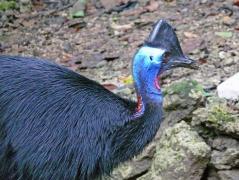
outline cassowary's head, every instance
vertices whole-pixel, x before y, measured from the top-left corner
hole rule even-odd
[[[177,36],[172,27],[164,20],[159,20],[155,25],[148,38],[145,42],[143,46],[138,50],[134,57],[133,66],[133,74],[137,88],[141,91],[146,91],[152,94],[159,94],[162,93],[154,88],[160,89],[157,79],[161,73],[167,70],[178,67],[184,67],[196,69],[198,68],[197,64],[192,60],[183,54],[182,50],[179,43]],[[155,86],[153,85],[153,81],[157,85]]]
[[[159,74],[167,70],[178,67],[183,67],[197,69],[198,67],[196,63],[192,60],[183,54],[182,50],[179,43],[177,36],[172,27],[164,20],[159,20],[155,25],[148,38],[145,42],[143,46],[138,51],[135,55],[134,62],[134,66],[137,65],[137,68],[141,67],[152,71],[152,69],[157,69]]]

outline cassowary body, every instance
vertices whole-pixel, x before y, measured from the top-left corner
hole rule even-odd
[[[152,40],[152,36],[158,35],[165,27],[172,28],[164,21],[159,21],[150,36],[148,44],[136,53],[133,65],[133,73],[138,99],[138,103],[133,102],[123,99],[107,90],[97,83],[67,69],[43,60],[22,57],[0,56],[0,179],[34,179],[51,180],[70,179],[91,180],[111,172],[114,167],[140,153],[156,134],[162,120],[162,95],[157,80],[158,75],[162,72],[164,68],[168,69],[169,62],[164,62],[164,55],[167,49],[158,47],[157,41],[158,37]],[[180,66],[189,63],[189,58],[182,60]],[[172,54],[172,58],[179,55]],[[174,59],[172,63],[176,64]]]

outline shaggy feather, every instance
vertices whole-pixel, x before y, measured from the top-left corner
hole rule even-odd
[[[137,103],[128,101],[119,97],[107,90],[99,84],[65,68],[43,60],[32,58],[4,56],[0,56],[0,179],[34,179],[51,180],[70,179],[91,180],[99,177],[104,174],[108,174],[121,162],[128,160],[142,151],[146,144],[150,142],[154,136],[159,126],[162,114],[161,109],[161,104],[153,103],[146,103],[145,113],[140,117],[132,119]]]

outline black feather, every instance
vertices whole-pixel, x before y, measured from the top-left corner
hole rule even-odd
[[[109,174],[119,163],[127,160],[141,152],[144,146],[152,140],[159,126],[162,113],[160,109],[156,108],[154,104],[148,104],[143,117],[132,119],[132,115],[136,107],[136,103],[121,98],[112,93],[97,83],[63,67],[39,59],[20,57],[0,56],[0,179],[24,180],[29,179],[40,180],[68,180],[72,179],[91,180],[105,174]]]

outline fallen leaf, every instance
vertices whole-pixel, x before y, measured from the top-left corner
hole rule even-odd
[[[237,6],[239,6],[239,0],[234,0],[233,4]]]
[[[132,75],[128,75],[130,76],[120,78],[121,82],[122,80],[124,84],[132,84],[133,83],[133,79]]]
[[[155,1],[156,0],[152,0],[148,2],[150,3],[144,8],[150,12],[156,11],[157,10],[159,6],[159,2]]]
[[[199,61],[199,64],[203,64],[207,63],[207,59],[203,58],[201,58],[197,61]]]
[[[25,27],[33,27],[35,23],[35,20],[30,20],[26,21],[25,20],[21,21],[20,25],[21,24]]]
[[[112,23],[111,25],[111,29],[112,28],[115,30],[123,30],[123,31],[127,30],[132,29],[133,25],[133,23],[122,25],[118,25],[114,23]]]
[[[115,85],[110,83],[106,84],[102,84],[102,86],[111,91],[116,89],[119,88]]]
[[[74,19],[75,18],[84,17],[85,15],[84,11],[82,10],[80,10],[71,15]]]
[[[73,6],[70,10],[70,15],[72,18],[76,18],[83,17],[85,16],[86,2],[86,0],[78,0]]]
[[[60,62],[62,63],[66,63],[70,61],[72,59],[72,55],[67,53],[63,52],[63,54]]]
[[[227,31],[223,32],[215,32],[215,35],[219,36],[223,38],[228,38],[232,37],[233,33],[232,32],[228,32]]]
[[[198,38],[198,35],[191,32],[184,32],[184,36],[188,38]]]

